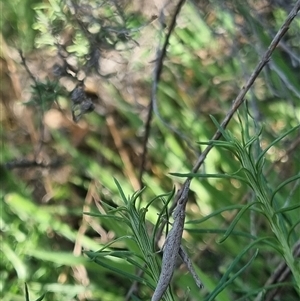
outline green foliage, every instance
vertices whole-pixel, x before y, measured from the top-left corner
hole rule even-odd
[[[270,228],[275,235],[276,241],[272,243],[275,251],[280,253],[293,274],[298,291],[300,291],[300,278],[299,267],[293,256],[293,247],[297,241],[298,237],[295,231],[295,225],[298,225],[298,215],[293,212],[296,209],[300,208],[297,197],[293,198],[292,205],[287,205],[282,198],[276,198],[277,194],[287,185],[295,181],[300,179],[300,172],[286,180],[277,187],[272,189],[272,184],[268,182],[264,175],[264,167],[267,152],[280,141],[298,129],[300,125],[294,127],[281,135],[263,150],[257,151],[254,145],[260,145],[259,141],[262,131],[252,137],[249,136],[249,131],[244,128],[249,129],[249,125],[247,120],[240,120],[241,124],[241,141],[237,138],[233,136],[231,132],[224,130],[212,116],[213,121],[221,132],[226,141],[210,141],[207,145],[212,144],[217,147],[222,147],[232,152],[239,162],[240,166],[239,170],[232,174],[216,174],[214,175],[198,173],[179,174],[172,173],[176,176],[198,178],[196,177],[205,178],[215,177],[226,178],[232,178],[245,183],[253,190],[256,201],[244,205],[235,217],[224,235],[218,242],[223,243],[231,234],[233,230],[246,212],[250,207],[259,205],[257,212],[261,213],[267,220]],[[273,237],[260,239],[265,243]],[[214,212],[210,217],[215,215]],[[292,241],[288,240],[293,237]],[[285,208],[283,210],[278,208]]]
[[[299,166],[299,83],[296,79],[299,72],[299,19],[295,19],[285,37],[247,95],[247,103],[224,131],[219,125],[235,97],[253,70],[290,9],[287,4],[268,3],[268,9],[255,6],[259,2],[223,1],[186,2],[179,16],[167,50],[157,96],[158,111],[168,127],[155,115],[152,122],[143,179],[147,189],[139,189],[137,183],[143,145],[145,116],[150,96],[154,52],[159,43],[158,36],[165,36],[173,10],[165,14],[167,27],[162,29],[158,19],[149,17],[146,9],[137,8],[130,2],[118,5],[118,1],[26,1],[1,1],[4,16],[0,23],[3,37],[13,51],[1,57],[13,82],[11,90],[20,84],[21,96],[31,94],[27,99],[8,98],[9,105],[1,104],[1,137],[2,141],[0,173],[1,231],[0,290],[3,301],[24,300],[23,286],[26,281],[25,298],[32,300],[124,300],[134,281],[140,284],[130,300],[149,300],[160,274],[161,256],[155,238],[164,220],[173,220],[168,214],[175,193],[166,193],[189,177],[193,177],[187,210],[185,229],[182,242],[191,256],[197,273],[205,285],[200,292],[189,273],[180,265],[176,270],[165,300],[268,300],[274,291],[276,299],[299,300],[299,259],[294,253],[299,239],[299,197],[300,193]],[[192,167],[206,144],[214,145],[200,172],[191,173]],[[278,266],[285,262],[293,276],[268,284]],[[31,50],[35,36],[35,50],[25,56],[28,69],[15,54],[18,49]],[[222,140],[210,141],[217,127],[222,131]],[[101,69],[111,65],[115,66],[106,73]],[[138,268],[144,272],[143,276],[135,272]]]
[[[25,51],[30,51],[33,47],[34,40],[35,34],[31,28],[34,22],[35,18],[35,14],[32,8],[33,5],[39,1],[37,0],[17,0],[7,1],[3,0],[0,2],[2,15],[0,21],[0,29],[4,37],[8,39],[10,43],[14,45],[19,47]]]
[[[137,200],[141,195],[143,190],[134,194],[131,198],[127,199],[119,183],[115,180],[117,186],[123,202],[125,206],[119,206],[118,208],[114,208],[106,204],[108,211],[106,214],[100,214],[94,213],[91,215],[111,220],[115,220],[117,224],[125,225],[130,229],[128,234],[117,238],[96,252],[86,251],[87,256],[93,260],[94,262],[119,274],[125,278],[146,285],[154,291],[160,272],[159,266],[155,254],[155,234],[162,217],[162,213],[159,215],[156,226],[151,236],[148,233],[146,222],[146,215],[150,205],[156,200],[166,196],[168,197],[165,204],[166,207],[174,193],[167,195],[161,195],[149,202],[145,208],[137,209]],[[108,257],[120,258],[131,264],[133,268],[135,267],[144,272],[142,278],[134,273],[135,269],[132,269],[129,273],[125,270],[114,267],[114,263],[109,261]],[[120,251],[111,247],[113,244],[118,243],[125,240],[128,250]],[[173,300],[168,292],[166,296],[166,300]],[[113,249],[107,250],[109,248]]]
[[[34,85],[32,87],[32,96],[30,101],[25,104],[30,105],[40,108],[43,112],[45,112],[51,109],[53,105],[57,101],[59,97],[65,94],[63,88],[60,86],[58,82],[47,79],[46,82],[36,81]]]
[[[25,295],[26,299],[24,300],[29,301],[30,301],[29,296],[28,288],[26,282],[25,285]],[[44,299],[45,295],[44,293],[42,296],[35,300],[36,301],[40,301]]]

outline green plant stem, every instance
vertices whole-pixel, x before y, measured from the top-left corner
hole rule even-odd
[[[294,258],[291,248],[288,243],[287,238],[282,228],[277,214],[273,207],[271,206],[271,202],[267,192],[267,188],[265,185],[265,181],[262,175],[262,171],[255,168],[251,162],[250,157],[246,156],[241,156],[242,160],[241,161],[245,169],[249,170],[251,165],[251,170],[248,174],[246,171],[246,176],[257,196],[258,201],[263,205],[264,213],[268,220],[272,231],[275,235],[277,239],[280,244],[281,251],[287,265],[290,269],[295,279],[297,292],[300,296],[300,270],[299,266]]]

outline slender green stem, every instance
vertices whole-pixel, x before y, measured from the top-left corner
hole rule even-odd
[[[281,225],[279,219],[278,215],[275,210],[271,205],[271,199],[268,193],[268,188],[262,174],[262,170],[257,170],[251,159],[251,154],[246,154],[245,150],[243,150],[239,147],[240,160],[243,166],[247,171],[245,174],[252,188],[255,192],[258,200],[261,204],[263,208],[263,211],[269,222],[272,231],[275,235],[280,245],[281,251],[287,265],[290,269],[294,277],[298,293],[300,296],[300,268],[293,256],[292,250],[288,243],[284,230]],[[236,145],[239,142],[235,141]]]

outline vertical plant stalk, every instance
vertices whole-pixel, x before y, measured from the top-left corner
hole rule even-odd
[[[267,187],[265,187],[263,178],[261,175],[262,171],[258,170],[255,170],[254,178],[259,180],[257,182],[253,180],[253,176],[249,177],[246,172],[246,176],[251,184],[252,188],[256,194],[258,200],[263,206],[263,211],[269,222],[272,231],[275,235],[280,245],[282,254],[288,267],[289,267],[295,279],[298,294],[300,295],[300,267],[293,255],[292,250],[288,243],[286,234],[285,234],[280,225],[278,215],[274,209],[271,205],[270,199],[267,193]],[[246,162],[242,165],[247,169],[251,163],[251,161]]]
[[[256,162],[250,151],[251,145],[249,142],[245,145],[241,145],[241,143],[231,135],[224,134],[227,138],[229,144],[236,150],[235,152],[242,166],[249,185],[255,193],[257,199],[262,206],[263,212],[269,223],[272,231],[276,237],[279,243],[281,253],[287,265],[290,269],[295,279],[297,291],[300,297],[300,265],[294,257],[292,249],[289,245],[287,236],[281,227],[278,214],[274,208],[273,208],[270,196],[263,173],[263,164],[261,163],[263,159],[262,155],[265,155],[268,148],[262,153]]]
[[[30,78],[31,78],[34,84],[33,88],[36,90],[39,98],[40,104],[41,105],[36,107],[40,112],[40,116],[42,116],[39,121],[40,133],[39,142],[38,140],[38,145],[35,145],[35,149],[34,156],[36,162],[42,149],[44,139],[45,131],[43,119],[44,113],[42,106],[43,104],[43,96],[40,88],[39,87],[38,81],[34,76],[30,70],[28,66],[25,58],[22,51],[20,49],[19,51],[20,57],[23,65]]]
[[[157,106],[157,102],[156,98],[158,86],[163,66],[163,62],[165,57],[170,38],[172,33],[175,28],[177,16],[178,16],[185,1],[186,0],[179,0],[174,13],[171,20],[168,31],[161,49],[157,48],[156,59],[156,63],[154,71],[153,78],[151,97],[148,112],[148,114],[145,126],[145,134],[143,144],[143,149],[141,162],[139,176],[140,185],[142,188],[142,179],[145,168],[145,165],[147,153],[147,144],[149,139],[151,127],[151,123],[153,115],[153,112]]]

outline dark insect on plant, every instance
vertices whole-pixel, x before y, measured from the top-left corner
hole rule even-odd
[[[86,93],[81,85],[79,85],[72,91],[71,95],[72,107],[72,117],[74,122],[78,122],[80,119],[82,115],[89,113],[93,111],[95,107],[91,99],[87,97]]]

